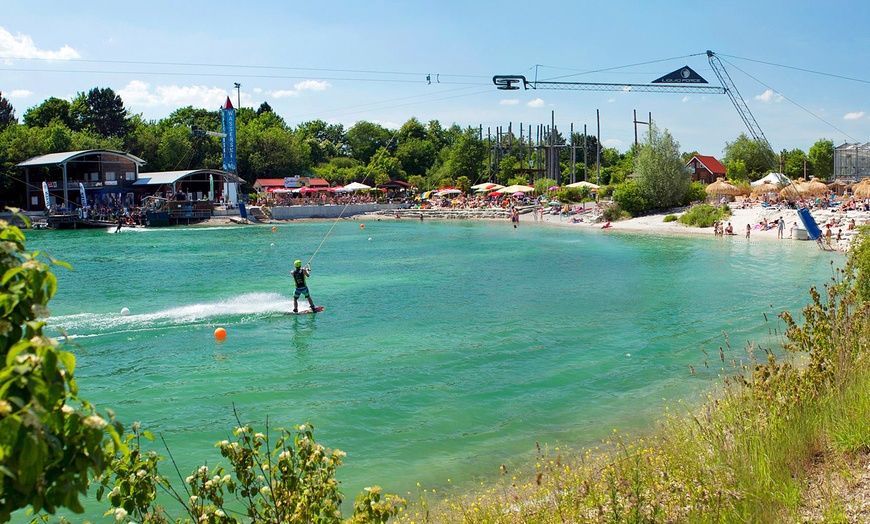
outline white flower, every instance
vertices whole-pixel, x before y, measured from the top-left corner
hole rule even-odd
[[[121,508],[117,508],[114,513],[114,516],[116,521],[120,521],[124,519],[128,514],[128,513],[125,509]]]
[[[264,486],[260,489],[260,493],[264,495],[268,494],[270,492],[270,488],[268,486]]]
[[[75,412],[74,408],[66,404],[65,403],[62,407],[62,412],[67,415],[71,414]]]
[[[226,474],[221,480],[222,482],[227,483],[231,481],[231,478],[229,474]]]
[[[220,446],[223,447],[225,447],[230,445],[230,442],[227,440],[223,440],[220,442]]]
[[[188,476],[185,480],[186,483],[189,484],[192,482],[194,477],[192,476]]]
[[[216,516],[221,517],[225,517],[225,513],[220,509],[216,509],[214,513]]]
[[[144,469],[141,469],[136,472],[136,476],[140,478],[145,477],[147,473]]]
[[[265,435],[262,433],[256,433],[255,436],[255,438],[265,440]]]
[[[190,497],[189,501],[191,504],[195,504],[197,502],[198,498],[198,497],[194,495]]]
[[[98,415],[91,415],[84,419],[83,423],[87,426],[96,429],[103,429],[107,424],[103,418]]]

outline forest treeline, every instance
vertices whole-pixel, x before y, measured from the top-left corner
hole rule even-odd
[[[498,143],[477,127],[452,124],[446,127],[436,120],[424,123],[412,117],[398,129],[389,129],[375,122],[359,121],[349,127],[317,119],[290,126],[265,101],[257,108],[237,109],[237,173],[251,185],[258,178],[279,178],[287,176],[318,176],[336,185],[357,181],[379,186],[393,179],[408,182],[422,190],[452,185],[460,187],[487,180],[505,185],[533,182],[544,174],[547,156],[525,137],[502,134]],[[111,88],[94,88],[70,101],[53,97],[22,111],[19,123],[14,106],[0,93],[0,187],[6,203],[19,204],[16,188],[21,184],[21,170],[14,166],[23,160],[48,153],[94,149],[108,149],[128,152],[146,161],[143,172],[222,168],[222,139],[205,131],[221,132],[220,111],[184,107],[159,120],[147,120],[126,110],[122,99]],[[833,170],[833,141],[820,138],[807,152],[797,149],[774,154],[744,134],[725,144],[722,162],[728,169],[729,180],[752,181],[775,169],[792,177],[813,176],[828,180]],[[543,141],[556,145],[577,144],[572,155],[570,147],[560,147],[558,156],[563,183],[573,170],[576,179],[612,186],[623,183],[634,170],[636,148],[624,152],[600,146],[596,137],[577,133],[568,137],[556,130]],[[684,164],[698,151],[680,153]],[[780,166],[770,166],[770,158],[779,157]],[[701,152],[715,157],[717,152]]]

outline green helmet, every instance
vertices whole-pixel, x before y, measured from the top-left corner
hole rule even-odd
[[[302,266],[302,264],[301,260],[297,260],[294,262],[294,266],[297,267],[297,268]]]

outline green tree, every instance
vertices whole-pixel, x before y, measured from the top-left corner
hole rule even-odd
[[[749,172],[743,159],[736,158],[729,161],[726,167],[728,179],[735,182],[749,182]]]
[[[346,137],[350,155],[351,156],[365,165],[369,164],[372,158],[380,148],[388,147],[392,135],[390,131],[380,125],[364,121],[358,122],[347,131]]]
[[[449,149],[449,155],[445,166],[447,174],[452,177],[465,176],[472,180],[478,180],[484,166],[484,160],[486,157],[486,148],[485,143],[479,138],[477,129],[469,127],[456,141]]]
[[[16,124],[18,123],[14,113],[14,109],[10,102],[6,98],[2,96],[2,92],[0,92],[0,130],[2,130],[10,125]]]
[[[783,160],[783,170],[786,175],[793,179],[804,177],[805,168],[807,167],[807,155],[801,149],[795,149],[791,151],[783,151],[781,157]]]
[[[833,174],[834,160],[834,145],[832,140],[824,139],[820,139],[809,149],[808,160],[813,164],[813,172],[817,178],[825,180],[830,180]]]
[[[79,93],[72,103],[71,114],[77,130],[91,130],[103,137],[124,137],[129,129],[128,113],[124,106],[122,99],[110,88],[93,88],[87,94]]]
[[[642,144],[635,158],[634,166],[635,180],[645,203],[652,209],[662,209],[682,204],[691,181],[691,176],[681,158],[678,144],[666,129],[661,133],[653,122],[650,126],[647,138]],[[627,211],[631,212],[628,208],[622,207]]]
[[[41,104],[33,107],[24,112],[23,118],[24,124],[30,127],[48,127],[54,120],[71,129],[75,126],[71,114],[71,104],[69,101],[53,97],[50,97]]]
[[[25,236],[19,229],[3,221],[0,225],[0,240],[5,248],[0,251],[0,346],[3,364],[0,377],[0,522],[8,522],[13,511],[28,507],[37,512],[55,513],[61,507],[80,513],[83,509],[78,496],[86,494],[91,473],[100,474],[106,465],[104,437],[111,436],[116,446],[122,446],[118,434],[120,426],[114,422],[111,413],[106,417],[99,415],[91,404],[79,397],[74,374],[76,358],[55,340],[44,334],[45,319],[50,314],[46,305],[57,289],[56,278],[49,269],[51,265],[70,267],[39,252],[30,253],[25,250]]]
[[[726,166],[736,160],[742,160],[744,163],[748,172],[749,180],[756,180],[762,177],[774,167],[773,163],[774,153],[766,144],[762,144],[748,137],[745,133],[741,133],[735,141],[726,143],[725,152],[723,159]]]

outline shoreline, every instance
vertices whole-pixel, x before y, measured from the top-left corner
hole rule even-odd
[[[664,218],[669,215],[681,216],[685,210],[652,214],[610,223],[610,228],[602,228],[604,222],[571,222],[571,218],[547,214],[534,217],[528,213],[520,215],[519,227],[537,224],[552,227],[596,229],[607,231],[657,234],[667,236],[713,236],[713,228],[688,226],[677,221],[665,222]],[[796,210],[756,207],[746,208],[732,208],[732,216],[724,222],[730,222],[735,233],[725,236],[745,240],[746,226],[750,226],[750,241],[788,241],[813,242],[809,240],[799,240],[791,238],[791,224],[800,223]],[[848,250],[855,231],[846,229],[848,222],[854,218],[856,226],[870,224],[870,212],[853,211],[841,212],[834,210],[818,210],[811,213],[824,233],[826,223],[833,222],[831,250],[844,252]],[[298,218],[290,220],[279,220],[275,219],[247,224],[255,226],[270,226],[300,222],[332,221],[336,220],[367,221],[400,220],[390,214],[379,211],[334,219],[330,218]],[[770,222],[781,217],[786,223],[783,240],[778,238],[776,226],[766,230],[759,226],[764,221]],[[191,226],[244,225],[223,217],[213,217],[208,220]],[[461,218],[427,217],[426,220],[477,220],[510,222],[508,218],[479,217],[469,216]],[[841,240],[836,240],[837,230],[841,230]],[[416,220],[404,216],[403,220]]]

